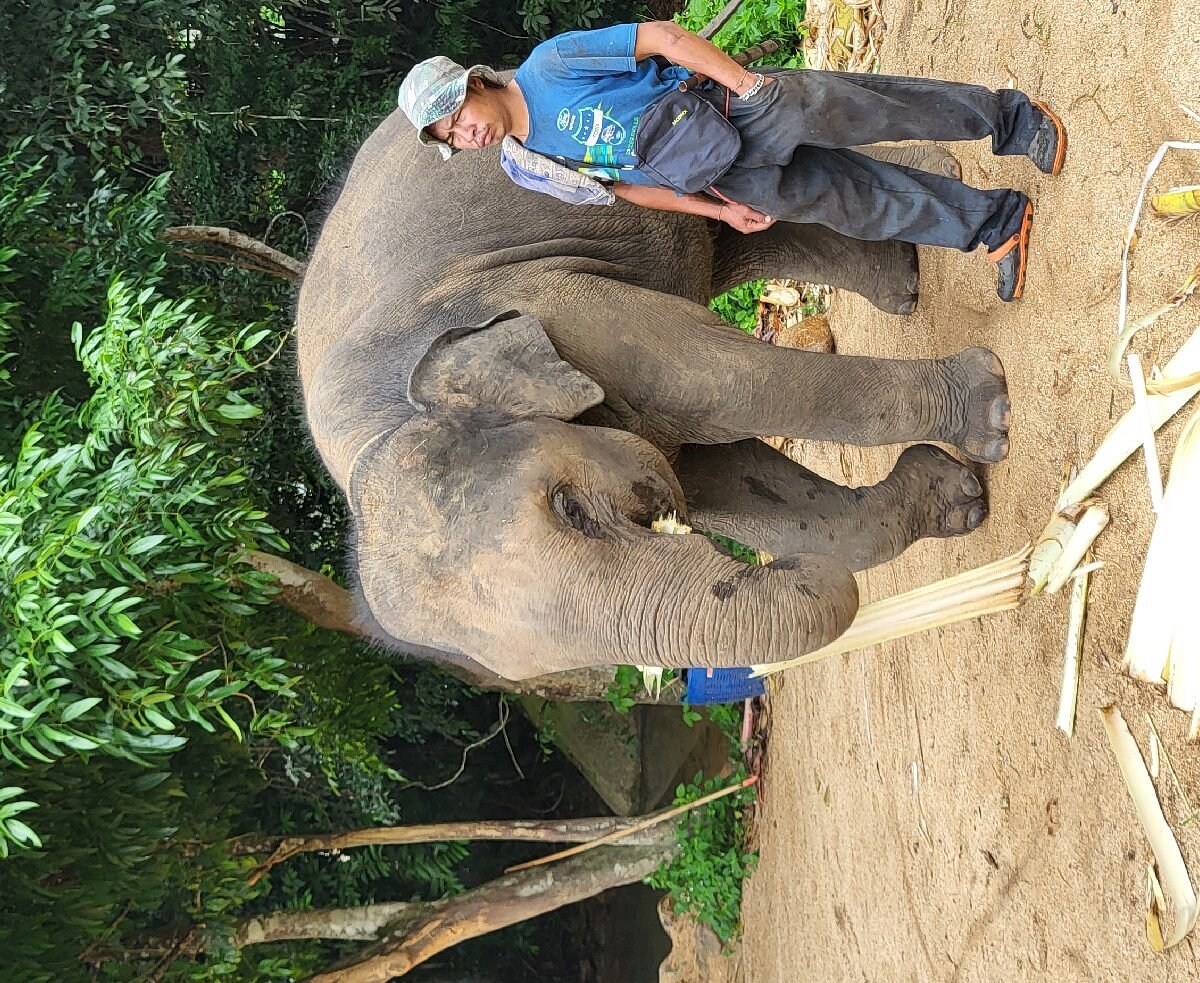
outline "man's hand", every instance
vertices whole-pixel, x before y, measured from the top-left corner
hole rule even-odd
[[[743,234],[748,234],[765,230],[775,223],[775,219],[751,207],[742,204],[726,202],[722,205],[717,216],[719,220],[724,222]]]

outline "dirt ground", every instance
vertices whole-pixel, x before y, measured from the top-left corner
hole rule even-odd
[[[1076,734],[1070,741],[1054,729],[1066,608],[1066,595],[1036,599],[1019,611],[786,673],[774,696],[759,870],[748,884],[742,966],[747,981],[1190,981],[1200,978],[1195,942],[1157,956],[1146,947],[1143,918],[1146,865],[1151,858],[1095,709],[1116,701],[1143,747],[1151,714],[1194,807],[1200,807],[1200,748],[1184,743],[1185,718],[1155,692],[1117,673],[1151,524],[1140,454],[1101,490],[1114,516],[1096,551],[1107,567],[1094,575]],[[839,352],[905,357],[940,356],[975,344],[993,347],[1005,364],[1014,404],[1011,455],[986,473],[993,511],[985,527],[966,538],[921,543],[895,562],[861,576],[864,598],[885,596],[1006,555],[1037,534],[1047,518],[1067,455],[1086,455],[1130,401],[1108,381],[1103,358],[1115,331],[1121,241],[1145,166],[1162,140],[1200,140],[1200,125],[1179,111],[1181,101],[1200,110],[1200,27],[1195,0],[1045,0],[889,0],[882,70],[1022,88],[1060,109],[1071,135],[1064,174],[1043,176],[1021,158],[993,159],[984,143],[952,145],[968,181],[983,186],[1012,185],[1029,191],[1037,209],[1026,298],[1006,306],[995,297],[992,270],[981,254],[924,251],[919,311],[911,319],[883,315],[852,294],[836,295],[831,317]],[[1134,315],[1165,301],[1200,258],[1200,219],[1173,226],[1144,219],[1131,284]],[[809,447],[804,463],[852,484],[872,483],[889,470],[897,450]],[[1146,355],[1170,352],[1200,319],[1200,299],[1193,299],[1137,347]],[[1200,154],[1171,154],[1154,186],[1200,183]],[[1200,880],[1199,821],[1177,832],[1194,880]],[[1177,825],[1187,815],[1177,796],[1162,792],[1167,816]],[[1179,428],[1178,420],[1159,442],[1165,465]]]

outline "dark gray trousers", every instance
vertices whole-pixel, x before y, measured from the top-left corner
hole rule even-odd
[[[905,77],[803,70],[766,70],[775,80],[748,101],[730,98],[728,117],[739,130],[744,145],[737,161],[715,186],[722,196],[758,209],[778,220],[821,224],[856,239],[893,240],[971,250],[981,244],[995,249],[1017,231],[1027,198],[1013,189],[980,190],[948,177],[875,160],[845,147],[897,140],[971,140],[990,136],[994,155],[1024,155],[1041,120],[1025,94],[1015,90],[992,91],[980,86]],[[701,93],[725,111],[725,89],[715,87]]]

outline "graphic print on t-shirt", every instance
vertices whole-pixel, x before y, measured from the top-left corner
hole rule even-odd
[[[607,115],[602,105],[574,110],[565,106],[558,115],[557,122],[559,130],[569,133],[574,140],[588,148],[583,157],[584,161],[610,165],[616,163],[615,152],[617,146],[625,143],[626,129],[620,122]]]

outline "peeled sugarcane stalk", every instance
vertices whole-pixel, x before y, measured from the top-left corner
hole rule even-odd
[[[1054,514],[1034,546],[1028,565],[1030,595],[1034,596],[1045,590],[1055,594],[1072,575],[1088,550],[1109,521],[1108,509],[1104,504],[1090,500],[1064,507]]]
[[[1196,506],[1200,499],[1200,411],[1188,420],[1175,449],[1166,493],[1149,545],[1122,666],[1134,678],[1157,684],[1168,683],[1168,697],[1175,707],[1194,713],[1189,737],[1196,737],[1200,715],[1200,626],[1195,613],[1195,558],[1200,548],[1200,516]]]
[[[793,660],[754,666],[752,676],[763,676],[928,630],[1012,609],[1020,604],[1027,574],[1028,547],[1008,557],[914,590],[861,607],[848,630],[831,644]]]
[[[1088,568],[1080,568],[1074,575],[1068,611],[1068,626],[1064,649],[1064,662],[1056,726],[1069,737],[1073,736],[1076,713],[1086,606],[1090,573]],[[1090,551],[1084,557],[1090,562],[1091,556]]]
[[[1070,482],[1057,503],[1058,509],[1081,503],[1129,457],[1142,443],[1143,428],[1140,416],[1131,407],[1114,426],[1076,477]],[[1148,393],[1145,409],[1151,427],[1156,431],[1200,390],[1200,330],[1197,330],[1177,351],[1164,370],[1164,377],[1170,381],[1195,376],[1196,382],[1166,392],[1161,389]]]
[[[1200,908],[1178,843],[1165,818],[1151,779],[1136,743],[1123,717],[1117,708],[1110,706],[1100,710],[1105,729],[1140,822],[1150,844],[1162,876],[1162,881],[1171,897],[1175,908],[1175,925],[1169,937],[1164,942],[1157,916],[1153,911],[1147,916],[1148,940],[1152,949],[1159,952],[1172,947],[1186,937],[1196,923]]]

